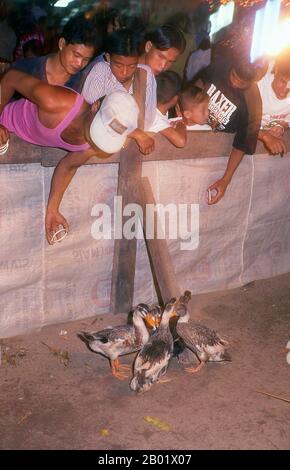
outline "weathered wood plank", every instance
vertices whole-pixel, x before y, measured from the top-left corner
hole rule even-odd
[[[165,239],[157,239],[157,223],[158,217],[156,217],[156,222],[154,225],[154,239],[146,239],[146,225],[147,221],[145,216],[146,212],[146,204],[156,204],[150,182],[147,177],[143,177],[141,181],[140,194],[140,203],[143,209],[143,231],[153,275],[156,279],[161,296],[164,303],[168,302],[170,298],[179,296],[181,292],[175,273],[171,257],[168,248],[167,243]]]
[[[147,156],[143,156],[143,161],[153,161],[202,158],[207,158],[223,156],[228,156],[232,147],[233,135],[224,133],[216,133],[209,131],[188,131],[188,141],[186,145],[183,149],[178,149],[168,142],[163,136],[159,135],[155,136],[156,147],[154,152]],[[0,157],[0,164],[40,163],[46,167],[56,166],[60,160],[64,157],[67,152],[59,149],[40,147],[25,142],[11,134],[9,150],[6,154]],[[119,163],[120,159],[120,153],[117,153],[105,159],[97,157],[92,157],[87,164]],[[256,154],[265,154],[267,152],[262,144],[258,142]],[[284,137],[289,150],[290,148],[290,130],[287,130]]]
[[[115,239],[111,291],[111,311],[115,313],[127,313],[131,310],[133,302],[135,271],[137,239],[128,240],[122,237],[122,239]],[[136,203],[139,199],[139,190],[141,182],[142,162],[142,157],[135,143],[131,142],[127,149],[120,152],[120,159],[118,181],[118,190],[117,194],[122,197],[122,205],[123,207],[130,203]]]

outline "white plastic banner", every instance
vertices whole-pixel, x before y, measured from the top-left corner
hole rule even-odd
[[[45,168],[37,164],[23,165],[0,165],[0,241],[1,245],[0,270],[0,337],[7,337],[26,332],[45,325],[88,317],[109,312],[114,242],[113,233],[110,239],[96,239],[92,234],[92,227],[97,218],[99,204],[106,204],[112,212],[117,189],[118,164],[87,165],[79,169],[64,196],[61,211],[70,223],[70,234],[61,242],[51,246],[47,244],[44,235],[44,214],[53,168]],[[198,244],[192,249],[181,249],[181,237],[167,241],[180,287],[198,293],[236,287],[257,279],[265,278],[288,272],[290,267],[290,155],[286,154],[284,158],[264,156],[245,156],[224,197],[217,205],[208,206],[206,188],[222,175],[228,158],[187,159],[170,161],[149,162],[143,163],[143,176],[149,176],[156,202],[165,205],[172,203],[198,207]],[[155,294],[144,240],[138,240],[134,298],[134,303],[155,301]]]

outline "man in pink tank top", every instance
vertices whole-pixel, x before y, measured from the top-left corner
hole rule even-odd
[[[53,244],[52,236],[61,224],[68,232],[68,222],[58,210],[65,191],[78,168],[94,155],[105,157],[120,150],[128,137],[139,140],[137,124],[139,110],[136,102],[132,95],[121,91],[114,92],[105,98],[98,112],[96,104],[90,105],[84,101],[83,97],[71,89],[49,85],[36,78],[16,70],[11,70],[2,78],[1,85],[0,120],[0,145],[7,143],[11,131],[24,140],[41,146],[62,148],[70,152],[58,163],[53,175],[47,207],[45,225],[47,242]],[[28,98],[7,104],[15,91]],[[150,153],[151,138],[147,143],[143,141],[143,153]]]

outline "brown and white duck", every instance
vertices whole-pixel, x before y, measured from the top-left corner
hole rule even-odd
[[[149,338],[149,333],[145,324],[145,320],[151,327],[156,328],[159,323],[159,319],[154,313],[150,314],[150,307],[145,304],[140,304],[134,309],[133,318],[133,325],[122,325],[114,327],[109,327],[100,331],[94,332],[86,332],[82,331],[77,334],[80,339],[84,342],[91,351],[101,354],[109,359],[112,373],[115,377],[121,380],[127,377],[121,370],[129,370],[130,366],[120,364],[118,357],[135,352],[142,348]]]
[[[138,354],[135,360],[134,365],[133,377],[130,383],[131,390],[138,392],[144,392],[149,390],[153,384],[159,380],[166,372],[173,353],[173,340],[169,325],[169,321],[171,317],[175,316],[175,303],[176,299],[174,297],[166,306],[162,316],[161,322],[158,329],[153,333]]]
[[[180,339],[184,342],[185,346],[191,350],[196,356],[201,363],[195,368],[186,368],[185,370],[190,373],[194,373],[199,371],[207,361],[211,362],[232,361],[226,347],[229,344],[223,339],[213,330],[204,325],[196,323],[188,323],[190,318],[187,306],[188,295],[184,295],[179,298],[176,304],[176,313],[178,317],[178,321],[176,327],[176,331]]]

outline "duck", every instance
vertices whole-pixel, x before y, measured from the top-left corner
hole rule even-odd
[[[162,308],[159,304],[155,303],[154,304],[140,303],[139,306],[145,308],[148,312],[148,316],[144,318],[145,323],[147,328],[148,329],[150,334],[155,330],[157,329],[161,321],[162,313],[163,312]],[[128,325],[133,323],[133,317],[134,309],[129,312],[127,320]]]
[[[112,375],[121,381],[128,376],[121,370],[129,370],[130,366],[121,364],[118,357],[129,354],[140,350],[149,339],[149,332],[144,321],[153,328],[156,329],[159,323],[159,318],[155,316],[155,312],[150,313],[150,306],[143,304],[138,304],[133,313],[133,325],[126,324],[113,327],[108,327],[100,331],[94,332],[88,332],[82,331],[76,334],[86,345],[92,351],[100,354],[109,359]]]
[[[187,309],[187,305],[190,301],[192,296],[191,291],[186,290],[182,296],[181,296],[176,304],[176,316],[170,320],[170,327],[171,331],[174,341],[174,346],[173,357],[177,358],[179,363],[183,363],[184,361],[188,361],[188,355],[193,353],[189,350],[186,346],[183,340],[177,335],[176,327],[179,317],[183,314],[183,310]]]
[[[185,291],[184,295],[179,298],[176,303],[176,314],[178,318],[176,326],[176,331],[179,338],[184,342],[185,346],[193,352],[200,362],[198,366],[186,368],[186,372],[193,373],[200,371],[206,362],[214,362],[231,361],[231,357],[227,350],[228,342],[221,338],[217,332],[204,325],[195,323],[189,323],[190,316],[187,308],[188,300],[188,296]]]
[[[172,298],[167,304],[162,315],[161,322],[158,329],[151,335],[149,339],[137,355],[133,367],[133,377],[130,383],[130,388],[131,390],[139,393],[148,391],[156,381],[160,381],[161,376],[165,375],[171,358],[173,353],[173,338],[169,326],[169,320],[175,315],[175,306],[176,298]]]

